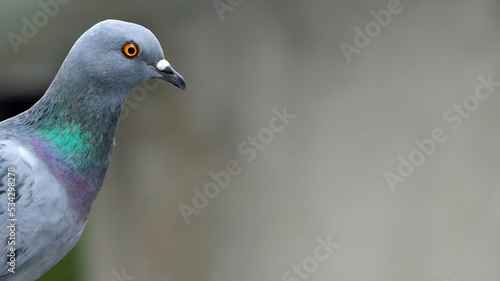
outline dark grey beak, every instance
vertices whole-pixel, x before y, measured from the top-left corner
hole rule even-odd
[[[162,79],[166,81],[183,90],[187,89],[186,88],[186,83],[184,78],[170,66],[168,66],[163,69],[158,71],[163,75]]]

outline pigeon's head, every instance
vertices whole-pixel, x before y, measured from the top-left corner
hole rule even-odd
[[[158,40],[152,32],[146,28],[137,24],[116,20],[105,20],[93,26],[80,37],[74,45],[69,54],[65,63],[74,69],[68,71],[76,73],[81,77],[82,75],[104,87],[108,86],[115,87],[120,86],[130,88],[148,79],[160,79],[165,80],[183,90],[187,87],[184,78],[176,72],[165,58],[162,48]]]

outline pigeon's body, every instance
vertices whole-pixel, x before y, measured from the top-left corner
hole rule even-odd
[[[78,240],[84,228],[91,206],[103,183],[114,143],[114,137],[121,111],[127,95],[134,86],[145,79],[156,78],[164,79],[183,89],[185,85],[183,78],[173,70],[165,60],[160,46],[153,34],[142,26],[118,21],[108,20],[98,24],[88,31],[76,42],[44,97],[28,111],[0,123],[0,243],[0,253],[4,261],[15,246],[15,268],[5,262],[0,263],[0,281],[26,281],[35,280],[53,266],[69,252]],[[16,199],[9,201],[8,182],[15,182]],[[139,47],[135,55],[129,58],[129,46],[130,42]],[[11,234],[7,226],[15,224],[15,239],[10,238]],[[15,212],[8,209],[15,206]],[[16,245],[9,245],[13,240]],[[90,46],[90,50],[82,49]]]
[[[5,247],[0,248],[0,253],[5,261],[13,246],[16,250],[16,263],[14,269],[5,262],[0,265],[0,280],[33,280],[42,274],[68,253],[80,236],[86,221],[80,220],[69,204],[67,195],[63,187],[45,164],[38,159],[34,151],[24,144],[16,140],[5,140],[5,137],[0,135],[0,162],[1,175],[0,177],[2,193],[0,197],[2,201],[0,226],[2,230],[0,237],[2,241],[14,241],[15,244],[10,245],[6,242]],[[5,207],[8,200],[7,192],[8,172],[9,167],[15,167],[16,190],[15,212],[8,212]],[[11,223],[8,219],[15,219],[15,240],[7,240],[9,234],[7,226]],[[9,267],[16,273],[8,272]],[[12,218],[8,214],[13,214]]]

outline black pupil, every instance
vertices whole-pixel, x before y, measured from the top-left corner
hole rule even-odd
[[[130,55],[134,55],[135,53],[135,48],[131,47],[128,48],[128,52]]]

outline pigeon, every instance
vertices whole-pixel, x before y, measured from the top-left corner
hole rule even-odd
[[[165,58],[161,45],[153,33],[142,25],[116,20],[106,20],[96,24],[79,37],[67,55],[54,79],[41,99],[27,111],[0,123],[0,258],[0,281],[27,281],[36,280],[63,258],[76,244],[83,231],[93,203],[103,183],[114,144],[115,133],[127,96],[136,85],[151,78],[164,80],[183,90],[187,87],[184,78],[176,72]]]

